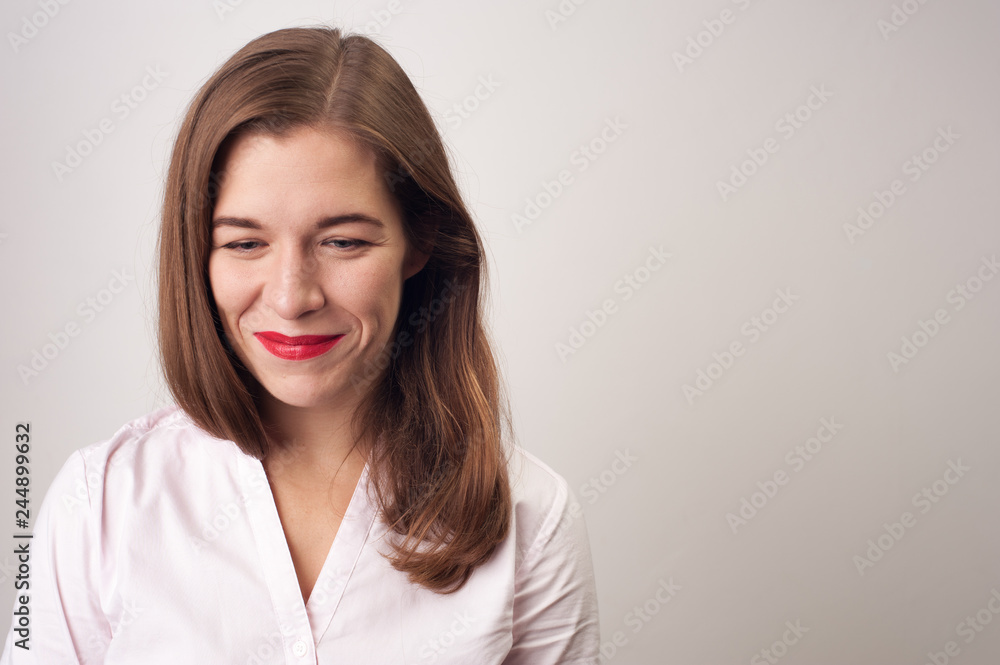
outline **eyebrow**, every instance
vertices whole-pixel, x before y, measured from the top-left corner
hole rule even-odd
[[[317,222],[315,228],[321,230],[342,224],[353,223],[361,223],[370,224],[379,228],[384,228],[384,224],[378,219],[367,214],[354,212],[340,215],[325,217]],[[223,216],[212,220],[211,226],[212,230],[224,226],[228,226],[247,229],[259,230],[264,227],[256,220],[249,218]]]

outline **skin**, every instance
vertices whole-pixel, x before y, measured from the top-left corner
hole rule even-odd
[[[348,425],[361,396],[350,379],[362,377],[390,340],[398,314],[404,281],[422,269],[428,257],[406,243],[400,209],[376,166],[374,154],[334,130],[300,127],[282,136],[251,134],[238,137],[223,156],[221,184],[213,216],[212,245],[207,268],[210,284],[229,344],[264,389],[260,416],[273,432],[273,451],[263,460],[305,600],[309,596],[362,471],[368,442],[356,442]],[[288,335],[345,335],[329,352],[308,360],[285,360],[272,355],[253,334],[266,330]],[[351,221],[320,229],[320,220],[357,212],[380,221],[380,225]]]

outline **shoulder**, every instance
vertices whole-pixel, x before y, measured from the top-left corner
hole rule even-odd
[[[189,466],[191,461],[208,456],[230,456],[240,450],[234,443],[217,439],[198,427],[183,410],[171,405],[146,414],[124,424],[108,439],[80,448],[70,455],[53,482],[51,491],[62,496],[64,503],[75,504],[84,503],[99,513],[104,507],[104,502],[122,498],[121,493],[141,488],[148,491],[169,483],[169,479]]]
[[[565,478],[532,453],[519,446],[511,446],[508,455],[508,466],[512,497],[515,506],[523,511],[533,512],[546,507],[555,508],[569,500],[569,488]]]
[[[532,453],[519,446],[512,446],[508,454],[515,536],[517,543],[519,564],[525,559],[531,559],[549,547],[554,538],[567,535],[566,528],[572,522],[582,519],[582,510],[566,479]]]
[[[512,646],[504,664],[545,663],[596,663],[600,639],[595,579],[588,535],[582,509],[565,479],[537,457],[517,447],[510,454],[510,469],[516,540],[513,603]]]
[[[116,469],[135,469],[137,465],[156,463],[165,458],[176,457],[179,450],[183,448],[190,454],[195,449],[208,447],[220,450],[238,449],[232,442],[216,439],[197,426],[184,411],[175,405],[170,405],[144,415],[122,425],[109,439],[81,448],[78,452],[89,472],[110,471]]]

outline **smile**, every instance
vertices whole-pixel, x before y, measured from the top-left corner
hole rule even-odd
[[[335,346],[344,335],[309,335],[294,337],[289,337],[273,331],[253,333],[268,352],[281,359],[298,361],[310,359],[322,355]]]

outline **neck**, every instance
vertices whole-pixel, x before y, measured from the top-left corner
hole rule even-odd
[[[351,429],[351,420],[356,404],[351,404],[333,408],[299,407],[289,405],[268,397],[261,404],[261,416],[268,430],[271,448],[263,463],[268,475],[275,478],[293,478],[303,483],[313,480],[327,481],[342,470],[349,476],[363,467],[368,453],[367,442],[356,440]]]

